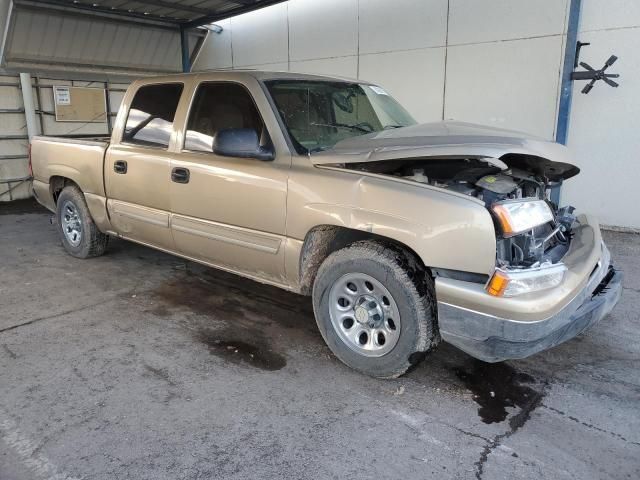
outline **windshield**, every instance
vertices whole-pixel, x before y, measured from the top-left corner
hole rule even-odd
[[[302,154],[311,153],[328,149],[343,139],[392,128],[397,128],[417,124],[406,110],[380,87],[362,84],[332,81],[276,80],[265,82],[285,126],[298,153]]]

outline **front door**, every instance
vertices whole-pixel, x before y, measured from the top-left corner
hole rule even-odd
[[[248,128],[258,132],[264,145],[270,144],[270,138],[250,92],[242,84],[229,82],[203,82],[197,88],[187,120],[184,142],[171,163],[172,175],[170,190],[172,213],[171,224],[177,250],[184,255],[257,278],[284,285],[284,251],[287,183],[290,161],[289,154],[277,156],[273,161],[262,161],[257,159],[224,157],[212,153],[213,138],[219,130],[237,128]]]
[[[107,204],[112,224],[119,234],[127,238],[168,250],[173,250],[175,246],[169,226],[170,204],[169,188],[171,167],[168,150],[173,129],[173,121],[183,88],[183,83],[146,84],[138,89],[131,103],[121,141],[110,146],[105,161],[105,184],[108,200]]]

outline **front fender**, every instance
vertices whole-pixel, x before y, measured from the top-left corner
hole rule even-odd
[[[453,194],[423,185],[355,173],[325,170],[324,175],[304,180],[305,188],[299,188],[297,182],[290,184],[288,216],[288,236],[302,240],[310,230],[319,225],[334,225],[372,233],[395,240],[407,246],[419,255],[425,266],[483,274],[490,274],[495,266],[496,250],[495,228],[491,216],[482,203],[459,194]],[[308,181],[313,183],[313,191],[306,186]]]

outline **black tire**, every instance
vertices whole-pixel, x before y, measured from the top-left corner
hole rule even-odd
[[[326,343],[333,353],[345,364],[358,371],[377,378],[394,378],[401,375],[424,358],[429,350],[437,344],[439,337],[437,332],[435,298],[432,277],[418,264],[413,255],[394,245],[387,245],[373,241],[360,241],[333,253],[323,262],[314,281],[313,292],[313,303],[316,320],[321,333]],[[381,356],[374,357],[366,356],[353,350],[339,335],[332,323],[330,309],[330,292],[333,285],[348,274],[364,274],[378,281],[392,295],[400,316],[400,332],[395,344],[391,350]]]
[[[75,257],[83,259],[102,255],[105,251],[108,244],[109,236],[99,231],[91,216],[83,194],[80,189],[75,186],[66,186],[58,196],[56,208],[56,221],[58,232],[65,250],[70,254]],[[65,216],[69,211],[63,211],[65,206],[73,208],[77,216],[81,234],[79,236],[77,245],[74,245],[64,232],[65,226],[64,224]]]

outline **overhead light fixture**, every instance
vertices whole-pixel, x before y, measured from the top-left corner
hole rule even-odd
[[[206,28],[211,31],[217,34],[218,34],[222,33],[223,29],[223,27],[219,25],[215,24],[208,24],[210,25],[206,25]]]

